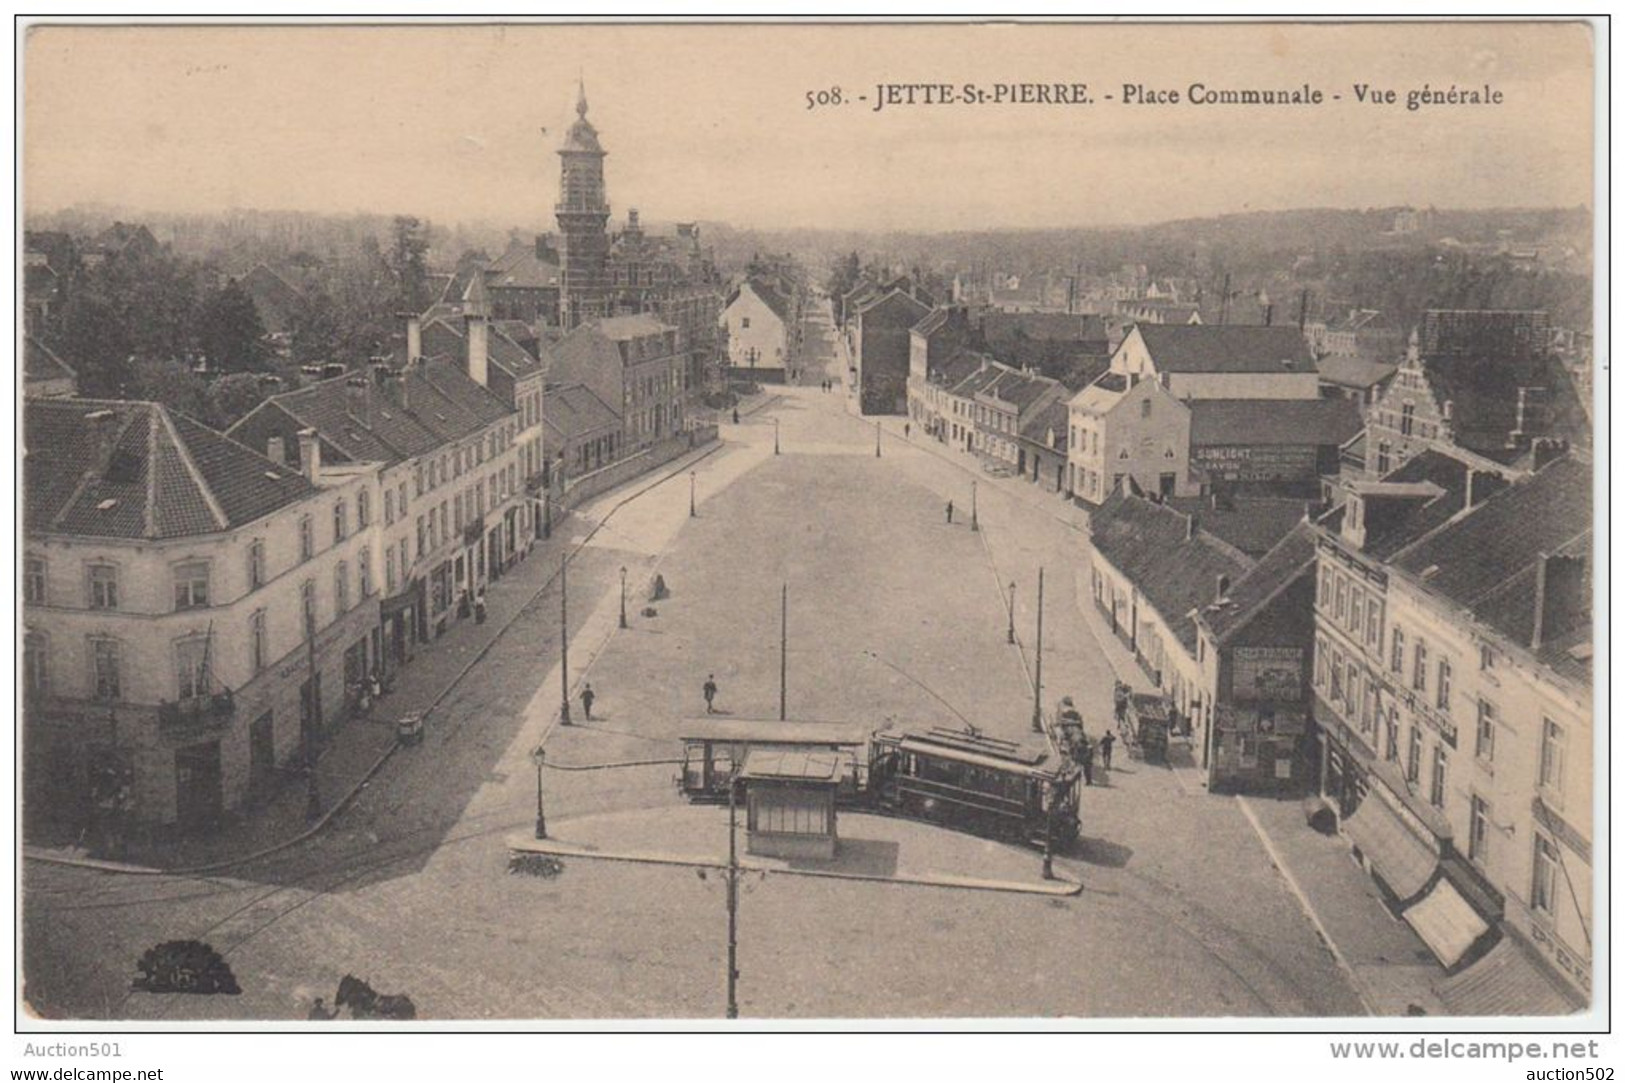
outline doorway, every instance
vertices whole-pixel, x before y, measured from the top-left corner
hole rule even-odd
[[[268,711],[251,722],[249,729],[249,781],[250,791],[257,796],[268,794],[273,781],[276,762],[275,757],[273,714]]]
[[[220,745],[217,740],[177,749],[175,756],[177,819],[184,826],[191,828],[205,828],[215,825],[221,816],[223,804]]]

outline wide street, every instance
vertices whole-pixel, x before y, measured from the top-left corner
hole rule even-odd
[[[573,859],[551,880],[508,874],[506,837],[531,829],[537,796],[531,751],[545,733],[548,762],[560,768],[660,760],[653,765],[545,772],[549,831],[567,840],[573,819],[680,805],[672,783],[683,720],[704,712],[700,685],[714,672],[721,709],[737,717],[777,717],[781,587],[788,586],[788,714],[864,725],[973,723],[1009,738],[1029,734],[1039,568],[1044,568],[1044,707],[1071,693],[1098,734],[1110,717],[1112,671],[1086,607],[1087,569],[1082,513],[1029,484],[978,474],[972,461],[888,424],[875,457],[876,427],[814,384],[781,390],[765,408],[723,427],[721,449],[613,510],[624,491],[585,506],[569,574],[570,686],[591,682],[597,698],[592,722],[559,726],[559,587],[550,585],[432,716],[426,743],[397,755],[325,833],[276,857],[207,878],[132,876],[30,863],[25,874],[25,994],[37,1012],[54,1017],[300,1018],[348,972],[387,992],[408,992],[423,1018],[720,1017],[723,1009],[724,885],[691,869]],[[1120,752],[1110,783],[1083,791],[1081,842],[1056,862],[1084,891],[1062,898],[772,875],[748,877],[741,900],[739,997],[743,1016],[1337,1016],[1361,1013],[1359,997],[1276,870],[1237,802],[1204,793],[1191,772],[1133,762]],[[157,941],[195,937],[225,952],[244,990],[239,997],[152,996],[128,991],[137,956]],[[1018,645],[1006,644],[1008,590],[1012,581]],[[629,629],[618,629],[622,567],[628,584]],[[671,596],[650,604],[647,585],[658,573]],[[971,865],[983,841],[953,836]],[[980,531],[969,529],[973,480]]]

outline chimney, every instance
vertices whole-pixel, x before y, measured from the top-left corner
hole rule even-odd
[[[488,323],[484,313],[471,310],[465,314],[467,354],[467,371],[470,378],[482,386],[488,384]]]
[[[312,484],[319,484],[321,476],[321,456],[319,439],[316,430],[307,428],[299,431],[298,435],[301,471]]]
[[[371,398],[371,380],[366,376],[352,376],[346,380],[346,403],[349,414],[370,427],[372,420],[370,412]]]
[[[1442,419],[1448,422],[1453,420],[1454,406],[1453,400],[1447,400],[1443,403],[1442,410]]]
[[[1568,441],[1553,439],[1535,440],[1532,449],[1533,458],[1532,460],[1533,470],[1538,471],[1553,462],[1566,456],[1568,449]]]
[[[1215,601],[1222,601],[1227,595],[1231,585],[1229,575],[1221,574],[1216,577],[1216,590]]]
[[[421,318],[415,314],[407,315],[406,327],[407,335],[407,344],[406,351],[408,366],[414,364],[422,357]]]
[[[266,457],[279,465],[287,466],[287,458],[284,438],[278,434],[267,437],[266,450]]]
[[[1193,541],[1197,533],[1199,524],[1196,516],[1192,515],[1186,517],[1185,541]]]
[[[1537,557],[1533,623],[1531,649],[1539,652],[1545,640],[1562,636],[1571,630],[1587,611],[1584,586],[1585,564],[1581,557],[1539,553]]]

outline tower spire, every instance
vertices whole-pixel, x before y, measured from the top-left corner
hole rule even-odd
[[[585,93],[584,82],[584,75],[578,75],[578,100],[576,104],[576,111],[579,117],[585,119],[588,109],[588,105]]]

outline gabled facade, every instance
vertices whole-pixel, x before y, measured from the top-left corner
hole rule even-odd
[[[791,301],[766,283],[747,278],[731,293],[722,313],[722,320],[727,332],[729,363],[736,372],[757,380],[778,383],[785,382],[792,352],[793,333]]]
[[[1177,399],[1158,378],[1107,372],[1069,401],[1069,427],[1068,450],[1070,491],[1079,499],[1096,506],[1107,500],[1129,479],[1142,491],[1167,497],[1192,495],[1198,492],[1189,472],[1191,407]]]
[[[853,313],[851,330],[860,412],[866,415],[906,413],[911,344],[910,331],[929,311],[931,307],[900,288],[893,288],[861,306]]]
[[[1138,324],[1131,329],[1112,356],[1108,371],[1130,377],[1166,377],[1164,384],[1179,399],[1312,399],[1320,397],[1319,378],[1306,339],[1295,327],[1226,325],[1220,326]]]

